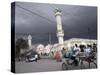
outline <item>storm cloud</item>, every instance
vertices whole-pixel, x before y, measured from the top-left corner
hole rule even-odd
[[[64,40],[66,40],[70,38],[84,38],[97,39],[97,7],[89,6],[85,6],[69,5],[52,4],[35,3],[25,2],[15,2],[15,26],[16,34],[18,33],[27,34],[25,33],[32,34],[33,40],[31,40],[35,43],[41,43],[45,42],[48,43],[48,36],[50,32],[52,44],[53,43],[57,42],[56,31],[57,33],[56,26],[57,26],[56,21],[55,15],[54,11],[56,7],[57,8],[61,9],[62,15],[62,23],[64,31]]]

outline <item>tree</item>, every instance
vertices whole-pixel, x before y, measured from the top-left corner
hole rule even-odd
[[[27,49],[28,48],[28,44],[27,41],[22,38],[18,38],[20,39],[17,39],[16,44],[16,57],[19,57],[20,55],[20,50],[23,49]]]

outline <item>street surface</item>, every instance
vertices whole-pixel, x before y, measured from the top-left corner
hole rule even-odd
[[[41,59],[36,62],[24,62],[26,61],[20,62],[16,62],[16,73],[21,73],[34,72],[42,72],[55,71],[61,71],[62,69],[62,62],[56,62],[56,60],[50,59]],[[80,69],[79,65],[78,67],[77,67],[69,65],[69,70],[78,69]],[[88,67],[88,63],[84,62],[85,66],[84,64],[84,69],[87,69]],[[93,64],[91,64],[91,68],[95,68],[95,65]]]

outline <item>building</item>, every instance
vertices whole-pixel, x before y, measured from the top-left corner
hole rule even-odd
[[[78,44],[78,46],[81,45],[85,45],[90,44],[88,45],[93,45],[94,43],[97,44],[97,40],[93,39],[89,39],[79,38],[70,38],[72,39],[65,40],[63,46],[66,50],[70,48],[70,47],[76,45],[74,44]],[[59,44],[54,44],[54,46],[55,50],[59,50]]]

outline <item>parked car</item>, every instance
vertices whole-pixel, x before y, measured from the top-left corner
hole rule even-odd
[[[32,55],[26,57],[26,60],[27,62],[31,62],[36,61],[37,62],[38,57],[37,56],[39,55],[35,54],[34,56]]]
[[[37,62],[38,58],[39,60],[40,58],[39,54],[35,51],[30,51],[26,53],[26,62],[30,62],[35,61]]]

